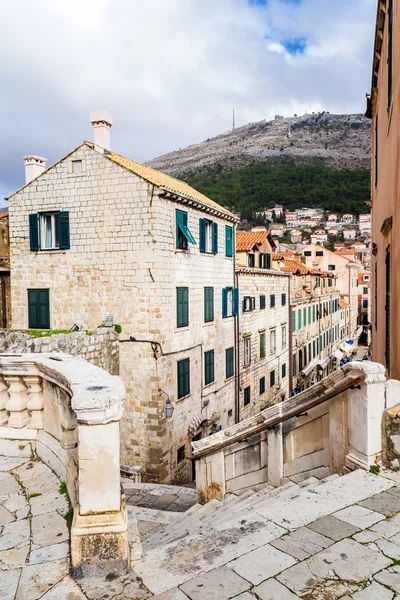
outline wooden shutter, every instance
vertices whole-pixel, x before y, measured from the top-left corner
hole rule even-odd
[[[60,211],[58,214],[58,219],[59,241],[59,249],[70,249],[70,230],[69,215],[69,211]]]
[[[292,316],[292,332],[295,332],[296,330],[296,313],[293,309]]]
[[[185,359],[177,362],[178,388],[178,398],[185,396],[190,393],[190,359]]]
[[[189,313],[188,292],[188,288],[177,288],[177,295],[176,299],[177,303],[177,327],[184,327],[189,325]]]
[[[239,289],[237,288],[233,288],[233,304],[232,316],[237,316],[239,313]]]
[[[39,214],[29,214],[29,228],[30,250],[33,251],[37,251],[40,249],[39,236]]]
[[[199,221],[199,238],[200,252],[205,253],[206,251],[206,220],[202,218]]]
[[[50,327],[49,289],[33,289],[28,291],[28,324],[29,328],[40,329],[49,329]]]
[[[226,380],[234,375],[234,347],[226,349],[225,353],[226,363]]]
[[[213,254],[217,254],[218,252],[218,224],[214,222],[212,224],[212,252]]]
[[[230,226],[225,226],[225,253],[227,257],[232,257],[233,255],[233,238],[232,240],[233,234],[233,228]]]
[[[214,288],[210,287],[206,287],[204,290],[204,322],[210,322],[214,321]]]
[[[214,380],[214,350],[210,350],[212,351],[205,352],[204,359],[205,357],[205,385],[207,385],[213,382]]]
[[[222,291],[222,317],[224,318],[228,317],[228,313],[227,315],[228,309],[228,288],[223,288]]]
[[[271,269],[271,256],[268,252],[267,254],[264,254],[264,268],[269,269],[267,270]]]

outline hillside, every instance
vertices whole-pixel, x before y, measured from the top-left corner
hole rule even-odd
[[[241,167],[257,162],[280,162],[282,158],[290,158],[297,164],[307,165],[322,162],[328,167],[334,169],[370,169],[370,143],[371,121],[359,114],[345,115],[333,115],[325,112],[314,115],[304,115],[300,117],[280,118],[268,122],[264,121],[249,124],[205,141],[154,159],[148,163],[152,167],[170,174],[180,176],[220,165],[225,169]],[[288,134],[290,120],[291,135]]]

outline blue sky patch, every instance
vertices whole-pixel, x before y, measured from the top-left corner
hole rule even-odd
[[[303,54],[307,46],[307,43],[305,38],[296,38],[292,39],[282,40],[282,44],[289,53],[293,55],[298,54]]]

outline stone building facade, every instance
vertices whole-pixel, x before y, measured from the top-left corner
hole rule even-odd
[[[190,434],[199,437],[209,434],[212,425],[225,427],[235,422],[235,374],[226,377],[226,363],[234,346],[234,315],[239,303],[234,281],[235,227],[237,219],[229,212],[183,183],[110,151],[107,130],[111,125],[107,115],[96,121],[95,143],[85,142],[47,170],[39,169],[35,178],[9,197],[12,313],[12,328],[17,329],[37,328],[68,329],[75,324],[84,329],[93,329],[110,317],[123,328],[120,337],[120,370],[127,392],[121,439],[121,463],[130,466],[143,466],[145,479],[163,482],[186,481],[192,477],[192,464],[189,458]],[[166,418],[165,405],[169,400],[175,408],[172,418]]]
[[[238,319],[239,369],[239,410],[240,420],[250,417],[267,407],[288,398],[289,392],[289,330],[290,274],[281,273],[277,271],[236,267],[237,285],[240,291],[240,302]]]
[[[372,203],[372,262],[371,266],[372,282],[372,360],[386,365],[387,375],[395,379],[400,379],[400,330],[398,323],[400,300],[400,279],[397,273],[397,267],[400,262],[400,220],[398,216],[398,209],[400,202],[400,182],[399,178],[400,146],[400,0],[383,0],[378,2],[373,56],[371,92],[368,102],[366,115],[372,119],[371,167],[372,171],[371,199]]]

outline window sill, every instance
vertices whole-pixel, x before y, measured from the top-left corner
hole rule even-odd
[[[67,252],[67,249],[62,249],[52,248],[50,249],[43,249],[35,250],[31,251],[37,253],[35,254],[42,253],[63,253]]]
[[[189,249],[177,248],[175,248],[174,252],[177,254],[189,254]]]
[[[184,396],[183,396],[179,398],[177,398],[177,402],[179,402],[183,401],[187,399],[191,396],[191,392],[189,392],[189,393]]]
[[[68,177],[72,177],[72,178],[85,176],[88,174],[85,172],[82,172],[78,173],[68,173]]]
[[[215,384],[215,378],[213,381],[206,384],[204,384],[203,390],[210,387],[211,386]]]
[[[225,378],[225,382],[227,382],[233,379],[234,377],[234,373],[233,375],[229,376],[231,377]]]
[[[203,327],[209,327],[215,325],[215,320],[209,322],[205,322],[203,323]]]
[[[178,327],[175,328],[175,332],[177,333],[187,331],[191,330],[190,329],[189,325],[186,326]]]

